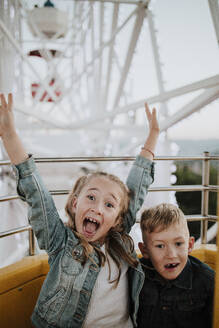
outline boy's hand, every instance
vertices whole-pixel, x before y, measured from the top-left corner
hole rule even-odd
[[[154,107],[151,114],[151,112],[147,103],[145,103],[145,110],[147,117],[149,125],[149,128],[150,132],[148,133],[152,132],[156,132],[158,135],[160,131],[158,122],[156,114],[156,110]]]
[[[11,134],[15,130],[13,112],[12,113],[13,101],[13,97],[11,93],[8,96],[8,101],[7,103],[5,97],[2,93],[0,96],[0,135],[3,139],[3,137]]]

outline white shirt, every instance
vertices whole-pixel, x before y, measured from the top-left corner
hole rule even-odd
[[[128,281],[127,272],[128,268],[128,264],[122,261],[121,274],[119,282],[115,289],[115,283],[110,283],[108,279],[109,277],[109,268],[108,261],[106,261],[103,267],[102,266],[100,271],[92,293],[87,315],[84,323],[83,328],[128,328],[133,328],[133,324],[129,315],[129,304]],[[112,258],[108,255],[111,271],[110,281],[114,280],[118,275],[118,268]],[[101,246],[101,250],[105,253],[105,246]]]

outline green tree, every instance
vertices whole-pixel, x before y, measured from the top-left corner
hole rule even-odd
[[[201,214],[201,191],[196,191],[194,192],[176,192],[176,199],[179,206],[181,208],[185,215],[197,215]],[[177,178],[175,185],[198,185],[202,184],[202,178],[201,174],[194,172],[192,165],[188,162],[183,165],[176,163],[177,170],[176,170],[175,174]],[[217,201],[217,196],[216,192],[210,192],[209,197],[209,214],[216,215]],[[200,222],[190,222],[189,227],[191,234],[197,239],[200,235]],[[210,184],[215,185],[217,184],[217,171],[216,167],[210,167]],[[213,223],[209,223],[209,227],[210,225]]]

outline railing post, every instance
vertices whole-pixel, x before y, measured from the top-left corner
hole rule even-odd
[[[29,255],[31,256],[35,255],[35,241],[34,234],[32,229],[30,229],[29,232]]]
[[[215,328],[219,327],[219,296],[218,298],[219,292],[219,251],[218,253],[219,245],[219,190],[217,193],[217,220],[218,224],[217,237],[216,239],[217,243],[216,263],[216,268],[215,281],[214,300],[214,323],[213,327]],[[218,171],[217,183],[219,186],[219,169]]]
[[[202,171],[202,184],[204,187],[208,187],[209,186],[210,166],[210,162],[208,158],[207,157],[209,156],[209,152],[204,152],[203,156],[207,158],[203,160]],[[208,217],[209,197],[209,190],[203,190],[202,193],[201,212],[202,216]],[[208,221],[209,220],[205,219],[201,221],[201,232],[200,230],[201,242],[202,244],[206,244],[207,242],[207,235],[208,225]]]

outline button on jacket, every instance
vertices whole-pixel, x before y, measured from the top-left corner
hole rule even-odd
[[[42,288],[32,317],[32,321],[35,328],[50,328],[54,327],[69,328],[73,327],[75,328],[82,327],[87,311],[93,288],[100,270],[100,266],[95,266],[91,260],[87,260],[82,266],[82,257],[83,249],[72,230],[65,226],[59,216],[53,201],[52,197],[45,187],[38,173],[34,160],[31,156],[28,160],[13,167],[17,180],[17,190],[20,197],[29,204],[28,217],[38,241],[39,248],[47,250],[50,269]],[[127,185],[131,193],[131,197],[129,209],[126,215],[124,224],[127,232],[130,232],[131,228],[135,222],[136,214],[143,202],[149,186],[153,182],[154,170],[154,166],[152,162],[138,155],[127,178]],[[144,278],[144,274],[140,264],[135,268],[128,268],[131,317],[136,328],[136,318],[139,302],[138,303],[139,294],[143,284]],[[90,257],[99,265],[98,256],[94,250]],[[122,242],[120,234],[118,232],[118,239]],[[134,251],[133,256],[137,257]]]
[[[159,328],[163,327],[168,328],[212,328],[212,322],[213,301],[214,289],[214,272],[211,268],[194,257],[190,256],[184,269],[176,279],[168,281],[163,279],[153,268],[150,261],[143,258],[141,260],[145,274],[145,280],[144,285],[140,294],[139,302],[138,323],[138,328]]]

